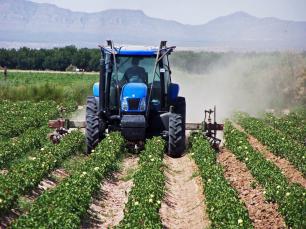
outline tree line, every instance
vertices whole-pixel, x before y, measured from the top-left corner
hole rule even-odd
[[[0,49],[0,66],[4,67],[5,66],[10,69],[31,70],[49,70],[64,71],[71,65],[86,71],[99,71],[100,49],[77,48],[72,45],[61,48],[45,49],[32,49],[25,47],[18,49]],[[172,65],[188,72],[194,72],[199,73],[204,71],[203,66],[208,66],[220,59],[224,56],[224,53],[203,52],[183,51],[172,53],[171,60]]]
[[[99,71],[100,50],[96,48],[92,49],[84,48],[77,48],[72,45],[61,48],[45,49],[32,49],[25,47],[18,49],[0,49],[0,67],[6,66],[10,69],[31,70],[48,70],[65,71],[70,66],[74,66],[80,69],[84,69],[86,71]],[[209,71],[218,64],[218,66],[224,66],[231,60],[238,58],[247,58],[264,56],[268,53],[258,53],[254,52],[244,53],[239,53],[229,52],[223,53],[200,51],[202,52],[188,51],[176,51],[171,56],[171,65],[186,72],[195,73],[203,73]],[[278,51],[273,53],[269,53],[268,56],[282,56]],[[306,57],[306,50],[299,55]]]
[[[32,49],[25,47],[18,49],[0,49],[0,66],[6,66],[11,69],[34,70],[48,70],[65,71],[70,64],[86,71],[98,71],[99,69],[100,49],[92,49],[84,48],[78,49],[74,46],[67,46],[62,48],[44,49]]]

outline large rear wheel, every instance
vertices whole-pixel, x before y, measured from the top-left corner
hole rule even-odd
[[[186,121],[186,104],[185,97],[177,97],[174,103],[173,102],[174,109],[174,113],[180,114],[182,117],[184,124]]]
[[[177,97],[177,98],[174,104],[174,113],[180,114],[182,116],[183,126],[183,137],[186,144],[186,131],[185,127],[186,121],[186,102],[184,97]]]
[[[169,118],[169,133],[168,148],[168,152],[170,156],[175,157],[181,157],[185,149],[185,128],[184,126],[185,124],[181,115],[180,114],[172,113]]]
[[[100,139],[99,138],[100,134],[99,129],[99,125],[98,108],[95,97],[90,95],[87,99],[86,116],[86,141],[87,149],[86,151],[88,154],[91,153],[94,148],[98,145]]]

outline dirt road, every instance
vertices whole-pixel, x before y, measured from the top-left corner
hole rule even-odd
[[[166,166],[166,192],[160,211],[162,222],[165,228],[187,229],[185,228],[194,229],[201,229],[209,227],[210,223],[205,210],[206,206],[204,204],[204,198],[201,179],[197,172],[197,168],[193,161],[189,158],[188,154],[180,158],[173,158],[165,156],[164,162]]]

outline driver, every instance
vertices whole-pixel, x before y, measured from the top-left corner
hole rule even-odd
[[[132,67],[128,68],[125,73],[123,77],[124,80],[129,83],[146,83],[146,72],[144,68],[137,65],[139,65],[140,58],[133,58],[132,61]]]

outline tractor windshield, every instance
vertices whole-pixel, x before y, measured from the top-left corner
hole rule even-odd
[[[159,66],[157,66],[156,72],[154,78],[154,65],[156,60],[156,56],[116,56],[117,69],[117,74],[114,69],[112,72],[110,91],[111,94],[110,99],[110,105],[113,107],[117,107],[115,98],[116,88],[117,75],[118,73],[118,82],[121,88],[127,83],[135,82],[144,83],[150,88],[153,84],[151,99],[160,100],[161,94],[161,88],[159,71]]]
[[[146,57],[140,56],[117,56],[117,62],[118,80],[121,86],[125,84],[126,83],[135,82],[139,82],[144,83],[148,85],[152,83],[154,78],[153,74],[155,61],[155,56],[144,56]],[[116,81],[116,73],[117,72],[113,71],[112,79]],[[159,75],[156,75],[154,81],[159,80]]]

